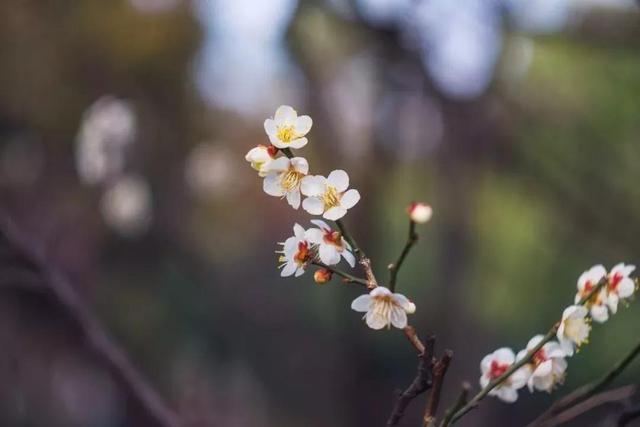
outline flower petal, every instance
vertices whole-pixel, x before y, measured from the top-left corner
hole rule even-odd
[[[303,200],[302,205],[303,209],[310,214],[315,215],[319,215],[323,213],[324,209],[324,203],[319,199],[315,197],[309,197]]]
[[[322,230],[331,230],[331,227],[325,222],[319,219],[312,219],[314,220],[310,220],[310,222],[318,227]]]
[[[337,206],[333,207],[326,211],[323,215],[324,218],[335,221],[343,217],[347,212],[347,210]]]
[[[298,209],[300,206],[301,198],[300,191],[298,190],[294,190],[286,193],[286,197],[288,204],[294,208],[294,209]]]
[[[319,256],[322,262],[327,265],[334,265],[339,263],[340,259],[340,255],[333,245],[321,244],[319,247]]]
[[[294,235],[298,240],[303,240],[305,237],[305,229],[300,225],[296,223],[295,223],[293,227]]]
[[[302,138],[297,138],[293,140],[289,143],[289,147],[291,148],[298,149],[303,148],[308,143],[308,139],[305,137],[300,137]]]
[[[396,308],[391,310],[391,324],[395,327],[401,329],[405,328],[407,325],[407,315],[404,309],[398,308]]]
[[[370,308],[373,301],[372,297],[368,294],[364,294],[354,299],[351,305],[351,309],[358,312],[367,312]]]
[[[351,252],[347,250],[343,250],[342,253],[342,255],[346,262],[353,268],[355,265],[355,257]]]
[[[263,191],[269,195],[279,197],[284,196],[285,193],[283,189],[280,184],[280,180],[278,176],[274,174],[269,174],[263,181]]]
[[[358,191],[354,189],[350,189],[343,194],[340,200],[340,206],[344,209],[349,209],[353,207],[360,199],[360,195]]]
[[[316,228],[311,228],[307,230],[306,229],[305,236],[306,240],[313,244],[319,244],[323,242],[324,237],[324,233],[320,229]],[[303,203],[303,209],[304,207],[304,201]]]
[[[296,134],[303,136],[309,132],[312,126],[313,122],[310,116],[306,115],[298,116],[295,121],[294,128]]]
[[[325,193],[326,185],[326,180],[323,176],[319,175],[311,175],[304,177],[301,181],[301,188],[302,194],[312,197],[316,197],[320,196]]]
[[[274,119],[280,124],[292,124],[295,120],[297,116],[297,112],[291,107],[287,105],[282,105],[275,111]]]
[[[287,262],[283,268],[280,273],[281,277],[287,277],[292,275],[296,272],[297,268],[297,264],[293,262]]]
[[[290,159],[290,161],[292,166],[296,171],[301,173],[305,175],[308,173],[309,167],[308,162],[305,158],[301,157],[294,157]]]
[[[630,297],[634,294],[635,290],[635,284],[632,279],[626,277],[618,284],[617,291],[619,298],[626,298]]]
[[[274,120],[272,119],[266,119],[264,122],[264,128],[267,135],[271,136],[275,136],[277,133],[277,128]]]
[[[387,318],[379,314],[372,311],[368,311],[365,317],[367,325],[371,328],[375,330],[379,330],[384,328],[388,323]]]
[[[339,192],[345,192],[349,186],[349,178],[347,173],[343,170],[333,170],[327,178],[327,182],[332,186]]]
[[[285,157],[280,157],[278,158],[273,160],[269,165],[268,171],[282,172],[288,169],[291,164],[291,160],[289,158]]]

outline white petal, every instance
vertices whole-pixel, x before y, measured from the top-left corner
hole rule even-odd
[[[310,220],[310,222],[318,227],[322,230],[331,230],[331,227],[325,222],[319,219],[312,219],[314,220]]]
[[[391,324],[395,327],[401,329],[405,328],[407,325],[407,315],[404,309],[396,308],[391,311]]]
[[[283,246],[283,250],[286,256],[287,255],[291,255],[291,254],[296,252],[297,251],[300,240],[294,236],[295,237],[290,237],[286,239]]]
[[[373,297],[378,297],[389,296],[393,293],[387,288],[383,286],[378,286],[371,291],[370,294]]]
[[[588,273],[589,277],[592,281],[595,286],[601,279],[607,275],[606,268],[602,265],[596,265],[591,268]]]
[[[315,215],[319,215],[323,213],[324,209],[324,203],[319,199],[315,197],[308,197],[302,202],[302,206],[304,210],[310,214]]]
[[[618,295],[614,293],[610,293],[607,299],[607,304],[612,314],[616,314],[618,309],[619,299]]]
[[[276,110],[274,118],[280,123],[289,124],[294,122],[297,116],[296,111],[291,107],[287,105],[282,105]]]
[[[414,304],[409,301],[404,295],[398,293],[394,293],[393,298],[396,304],[402,308],[403,310],[410,311],[414,308]]]
[[[488,376],[484,375],[483,374],[480,378],[479,382],[481,387],[484,388],[490,383],[490,380]]]
[[[294,208],[294,209],[298,209],[300,205],[301,199],[300,193],[299,190],[294,190],[286,193],[286,197],[288,204]]]
[[[369,310],[373,300],[369,294],[365,294],[360,296],[353,300],[351,307],[354,310],[358,312],[366,312]]]
[[[269,165],[269,171],[284,172],[282,171],[288,170],[291,163],[290,159],[286,157],[280,157],[278,158],[273,160]]]
[[[299,266],[295,273],[295,277],[297,277],[301,276],[305,272],[304,268],[300,267]]]
[[[293,227],[294,234],[297,239],[301,240],[305,238],[305,229],[300,225],[296,223],[295,223]]]
[[[264,123],[264,128],[267,135],[271,136],[275,136],[277,132],[276,124],[275,123],[273,119],[266,119]]]
[[[296,272],[297,268],[297,264],[293,262],[288,262],[283,268],[281,271],[281,277],[287,277],[292,275]]]
[[[308,173],[309,167],[308,162],[305,158],[301,157],[294,157],[290,159],[290,161],[292,166],[296,171],[301,173],[305,175]]]
[[[480,366],[481,371],[483,374],[487,373],[490,369],[493,359],[494,359],[493,354],[489,354],[484,357],[481,361]]]
[[[332,186],[335,187],[338,192],[342,192],[346,191],[349,186],[349,178],[347,173],[343,170],[333,170],[327,178],[327,182]]]
[[[539,376],[537,377],[550,375],[552,372],[553,363],[552,360],[547,360],[538,365],[538,366],[533,373],[534,376]]]
[[[335,221],[343,217],[347,212],[347,210],[336,206],[337,207],[333,207],[326,211],[323,215],[324,218]]]
[[[382,329],[387,326],[388,322],[386,318],[374,312],[371,311],[366,313],[366,322],[369,327],[373,329],[378,330]]]
[[[324,240],[324,234],[321,229],[315,228],[311,228],[307,230],[306,229],[305,236],[306,240],[313,244],[319,244],[323,242]],[[303,209],[304,207],[304,201],[303,203]]]
[[[326,185],[326,180],[323,176],[317,175],[312,175],[304,177],[301,181],[301,188],[302,194],[312,197],[316,197],[320,196],[325,193]]]
[[[354,189],[352,189],[345,192],[342,196],[340,200],[340,206],[345,209],[349,209],[353,207],[360,199],[360,195],[358,191]]]
[[[319,247],[319,256],[322,262],[327,265],[334,265],[339,263],[340,259],[340,255],[337,251],[333,245],[321,244]]]
[[[289,144],[290,147],[295,149],[299,149],[304,147],[308,143],[308,139],[305,137],[300,137],[302,138],[297,138],[291,141]]]
[[[280,180],[278,176],[274,174],[269,174],[263,181],[263,188],[264,192],[272,196],[280,197],[285,195],[284,189],[280,186]]]
[[[509,387],[503,386],[498,389],[498,398],[503,401],[507,403],[512,403],[516,401],[517,401],[518,395],[517,391]]]
[[[295,122],[294,129],[297,134],[302,136],[308,133],[312,126],[313,122],[310,116],[306,115],[298,116]]]
[[[506,364],[510,365],[514,363],[515,359],[515,355],[513,351],[509,348],[504,347],[494,351],[493,355],[496,361],[500,364]]]
[[[343,250],[342,253],[342,255],[346,262],[353,268],[355,265],[355,257],[351,252],[347,250]]]
[[[559,334],[558,333],[558,337],[559,343],[566,356],[573,356],[574,352],[574,345],[572,341]]]
[[[603,323],[607,321],[609,317],[607,307],[603,305],[596,305],[592,306],[590,311],[592,319],[599,323]]]
[[[626,298],[630,297],[634,294],[635,290],[635,284],[632,279],[628,278],[624,278],[618,285],[617,292],[620,298]]]

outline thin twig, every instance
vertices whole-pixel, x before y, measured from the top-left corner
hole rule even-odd
[[[355,283],[367,287],[368,281],[364,279],[354,276],[337,268],[330,266],[318,261],[313,261],[312,264],[328,270],[335,274],[339,275],[343,278],[345,282],[350,283]]]
[[[624,401],[634,395],[637,389],[636,385],[627,385],[627,386],[605,391],[594,395],[567,409],[542,422],[539,426],[549,427],[553,427],[567,422],[591,410],[604,404]]]
[[[445,350],[444,354],[433,367],[433,387],[430,394],[426,408],[423,421],[424,427],[431,427],[435,422],[438,407],[440,399],[445,376],[448,368],[453,356],[453,352],[450,350]]]
[[[390,416],[386,424],[386,427],[396,426],[404,415],[406,409],[412,400],[432,387],[432,370],[434,362],[433,355],[435,340],[435,336],[428,336],[425,341],[425,348],[420,357],[416,376],[407,389],[399,394]]]
[[[640,353],[640,341],[622,359],[600,378],[593,382],[580,387],[557,401],[543,413],[534,420],[528,427],[532,427],[544,424],[544,421],[552,417],[556,414],[571,406],[578,404],[604,389],[617,377],[621,374],[624,370]]]
[[[464,406],[467,402],[468,394],[471,388],[470,384],[467,381],[462,383],[461,391],[455,403],[446,411],[442,421],[439,427],[448,427],[455,412]]]
[[[410,219],[409,225],[409,229],[407,241],[401,253],[395,263],[389,264],[388,268],[390,273],[389,288],[392,292],[395,290],[397,278],[398,273],[407,255],[412,247],[418,240],[418,235],[415,230],[416,228],[416,223]]]
[[[345,240],[348,242],[357,258],[365,273],[368,282],[367,286],[369,289],[373,289],[377,287],[378,283],[374,274],[373,271],[370,259],[366,255],[359,246],[355,240],[348,231],[345,224],[343,223],[341,219],[335,220],[335,222]]]
[[[416,350],[418,354],[422,354],[425,350],[425,346],[418,337],[414,327],[408,324],[403,330],[406,337]]]
[[[44,286],[48,287],[59,304],[79,326],[93,351],[120,380],[130,394],[137,400],[147,413],[159,426],[168,427],[178,427],[183,425],[178,414],[171,409],[134,366],[124,352],[111,338],[104,327],[88,305],[83,301],[67,278],[52,265],[46,259],[34,246],[28,244],[28,240],[17,228],[8,215],[0,212],[0,230],[14,250],[29,261],[41,276]]]
[[[512,365],[501,375],[492,381],[475,395],[467,404],[455,412],[451,420],[452,424],[477,406],[481,400],[489,394],[489,392],[499,385],[520,368],[530,362],[533,357],[544,345],[555,337],[561,322],[557,322],[547,333],[539,343],[535,347],[528,351],[524,357]],[[588,301],[607,284],[607,279],[603,278],[588,294],[579,301],[576,305],[583,305]]]

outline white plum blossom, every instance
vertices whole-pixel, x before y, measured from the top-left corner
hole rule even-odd
[[[246,161],[250,162],[252,168],[258,171],[260,177],[264,177],[268,174],[270,162],[275,158],[277,152],[277,148],[273,146],[258,145],[250,150],[246,155],[245,158]]]
[[[484,388],[504,374],[516,361],[516,357],[513,351],[509,348],[504,347],[497,350],[483,358],[480,365],[481,370],[480,385]],[[518,397],[518,390],[525,386],[529,378],[530,370],[526,366],[518,369],[512,374],[489,392],[489,395],[496,396],[501,400],[508,403],[512,403],[516,401]]]
[[[530,391],[532,392],[536,389],[542,391],[551,392],[557,384],[561,384],[564,380],[567,367],[567,363],[565,359],[565,354],[557,341],[552,341],[544,344],[538,351],[534,353],[530,363],[526,365],[530,370],[530,375],[527,384]],[[543,335],[535,335],[528,343],[526,349],[519,352],[516,359],[521,360],[543,340]]]
[[[578,291],[575,297],[575,303],[577,304],[589,295],[607,275],[606,269],[601,265],[597,265],[582,273],[578,280],[577,285]],[[603,323],[607,321],[609,317],[609,313],[607,307],[608,298],[606,289],[603,287],[600,291],[596,292],[585,304],[589,311],[592,318],[599,323]]]
[[[342,170],[334,170],[326,178],[319,175],[305,177],[302,181],[301,188],[302,193],[307,197],[303,202],[303,208],[309,213],[313,215],[323,215],[324,218],[335,221],[343,217],[347,212],[347,210],[354,206],[360,199],[360,195],[358,191],[354,189],[347,190],[349,186],[349,178],[347,173]]]
[[[301,201],[300,188],[302,179],[307,175],[309,167],[307,160],[301,157],[295,157],[290,159],[286,157],[281,157],[269,162],[267,169],[267,174],[263,182],[263,189],[267,194],[278,197],[286,197],[287,201],[294,209],[298,209]]]
[[[402,329],[407,326],[407,314],[411,314],[415,312],[416,306],[403,295],[398,293],[393,293],[385,287],[380,286],[375,288],[368,294],[362,295],[358,297],[352,302],[351,307],[354,311],[366,313],[364,317],[368,326],[373,329],[379,330],[392,325],[397,328]]]
[[[264,123],[264,128],[268,136],[270,141],[275,147],[284,149],[289,148],[299,149],[305,146],[308,141],[305,136],[310,130],[312,126],[312,120],[308,115],[298,116],[296,111],[292,107],[285,105],[281,105],[276,111],[273,119],[266,119]]]
[[[567,356],[573,356],[575,349],[588,342],[588,338],[591,330],[590,320],[587,316],[589,311],[586,307],[578,305],[573,305],[568,307],[564,310],[560,324],[557,331],[557,337],[562,349]]]
[[[608,276],[608,282],[606,287],[607,297],[607,303],[612,314],[617,313],[618,304],[620,299],[625,299],[633,296],[636,288],[636,285],[633,280],[629,276],[635,269],[635,265],[625,265],[624,263],[620,263],[613,267]]]
[[[319,228],[309,228],[305,234],[307,240],[318,247],[318,255],[321,261],[327,265],[333,265],[337,264],[342,256],[351,267],[355,267],[355,258],[351,251],[351,247],[339,231],[334,230],[322,220],[312,220],[311,222]]]
[[[413,202],[408,206],[408,211],[411,221],[422,224],[428,222],[431,218],[433,214],[432,207],[422,202]]]
[[[275,252],[283,254],[278,258],[281,263],[280,268],[282,268],[281,277],[287,277],[293,275],[297,277],[301,276],[305,271],[308,264],[312,256],[310,249],[310,243],[306,240],[304,228],[296,223],[293,228],[294,232],[294,236],[287,238],[284,243],[280,243],[284,248],[280,251]]]

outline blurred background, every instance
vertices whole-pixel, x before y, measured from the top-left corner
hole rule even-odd
[[[308,214],[262,192],[261,181],[242,157],[253,145],[269,142],[261,124],[282,103],[315,119],[304,154],[316,174],[344,168],[363,198],[345,219],[382,279],[406,240],[406,204],[423,199],[434,207],[433,221],[420,228],[421,238],[399,275],[399,289],[419,306],[411,321],[421,335],[436,333],[439,351],[450,347],[455,353],[444,390],[442,408],[452,403],[464,379],[477,386],[480,358],[500,346],[522,349],[533,334],[544,333],[573,299],[578,275],[593,264],[640,263],[640,7],[629,0],[144,0],[12,0],[0,2],[0,204],[5,228],[0,255],[0,426],[97,427],[170,425],[156,395],[141,399],[136,378],[122,374],[120,354],[105,357],[98,327],[106,330],[147,383],[188,426],[382,426],[392,407],[395,390],[405,388],[415,375],[416,357],[399,330],[372,332],[348,306],[363,290],[337,281],[318,287],[310,277],[280,279],[274,252],[297,222],[308,228]],[[550,395],[525,391],[513,406],[489,399],[460,426],[519,426],[531,420],[556,398],[599,376],[637,342],[640,307],[630,306],[604,326],[595,326],[590,345],[571,360],[566,385]],[[618,408],[614,404],[575,420],[572,426],[604,425]],[[417,425],[425,403],[418,397],[401,425]],[[618,380],[619,385],[639,380],[638,362]]]

